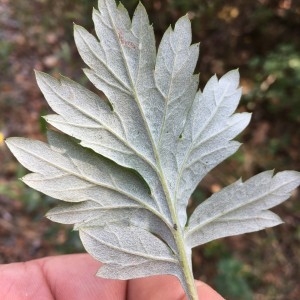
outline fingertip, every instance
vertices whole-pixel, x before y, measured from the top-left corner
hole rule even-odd
[[[196,280],[195,281],[196,286],[198,293],[199,299],[212,300],[225,300],[225,298],[224,298],[208,285],[206,283]]]

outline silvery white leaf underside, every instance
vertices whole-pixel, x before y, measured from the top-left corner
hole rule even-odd
[[[169,28],[163,36],[157,51],[154,34],[143,5],[139,3],[131,21],[122,3],[117,7],[114,0],[100,0],[93,14],[96,37],[77,24],[74,28],[75,40],[79,53],[88,67],[84,72],[91,82],[107,96],[106,100],[66,77],[55,78],[40,72],[36,73],[38,84],[54,114],[45,117],[46,121],[61,132],[48,131],[48,143],[22,138],[9,138],[7,144],[19,161],[32,172],[23,178],[25,184],[63,202],[47,214],[48,219],[67,224],[74,224],[87,251],[104,264],[97,275],[109,278],[127,279],[158,274],[171,274],[178,277],[187,292],[188,288],[183,269],[183,252],[188,257],[193,247],[221,237],[255,231],[281,223],[280,218],[268,210],[287,199],[300,182],[299,173],[291,171],[281,172],[275,175],[270,171],[264,172],[244,182],[238,181],[218,192],[197,207],[188,220],[186,210],[189,198],[201,179],[213,168],[238,150],[240,144],[233,140],[250,122],[250,113],[235,113],[241,96],[238,70],[232,70],[219,79],[213,75],[202,92],[198,90],[199,76],[194,74],[200,44],[191,45],[191,25],[187,16],[180,18],[173,29]],[[189,257],[188,265],[191,269],[191,262]]]

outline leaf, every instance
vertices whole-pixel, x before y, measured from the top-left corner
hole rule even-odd
[[[98,275],[106,278],[121,279],[129,279],[137,277],[153,275],[164,273],[167,274],[176,274],[178,271],[178,262],[171,252],[170,248],[166,244],[144,229],[132,226],[126,226],[119,224],[114,224],[103,227],[91,227],[83,228],[80,232],[80,236],[87,250],[97,259],[107,263],[106,267],[99,270]]]
[[[265,228],[274,226],[282,223],[282,220],[275,214],[268,210],[286,200],[290,195],[292,190],[296,188],[300,183],[300,177],[298,172],[292,171],[287,171],[278,173],[273,177],[273,171],[265,171],[255,176],[243,183],[239,180],[219,192],[214,194],[196,208],[189,221],[189,226],[186,231],[185,238],[186,242],[191,248],[208,242],[218,238],[250,232],[257,231]]]
[[[241,89],[238,88],[239,80],[239,75],[237,69],[226,74],[218,81],[217,77],[213,76],[209,81],[204,89],[203,93],[198,92],[196,96],[185,125],[176,154],[174,153],[180,163],[180,167],[176,173],[176,177],[173,179],[176,183],[175,191],[176,195],[177,210],[179,214],[182,227],[186,221],[186,216],[185,212],[189,197],[194,190],[201,179],[213,168],[225,159],[237,151],[241,143],[231,140],[237,135],[247,126],[250,120],[250,114],[246,113],[233,113],[237,106],[241,95]]]
[[[272,178],[273,172],[264,172],[243,183],[238,181],[212,196],[196,208],[188,221],[186,210],[189,198],[199,182],[209,171],[236,151],[240,144],[233,140],[250,122],[250,113],[235,113],[241,94],[238,70],[230,71],[219,79],[215,76],[210,79],[203,91],[197,91],[199,76],[193,73],[198,58],[199,44],[192,45],[191,25],[187,16],[180,18],[174,26],[167,29],[156,52],[154,33],[143,5],[139,3],[131,21],[125,8],[113,0],[100,0],[93,16],[97,38],[78,25],[74,27],[75,42],[81,56],[89,68],[83,71],[95,86],[105,94],[107,101],[66,77],[55,78],[40,72],[36,72],[37,82],[47,101],[55,113],[44,118],[60,132],[48,131],[48,144],[23,138],[11,138],[7,140],[8,146],[21,163],[32,172],[22,179],[27,185],[64,202],[48,212],[47,217],[54,221],[67,224],[74,224],[87,251],[94,257],[104,263],[97,274],[102,277],[118,279],[128,279],[159,274],[171,274],[178,277],[189,299],[198,299],[192,275],[191,248],[220,237],[254,231],[281,223],[280,218],[267,210],[287,199],[290,193],[300,182],[299,173],[290,171],[278,173]]]

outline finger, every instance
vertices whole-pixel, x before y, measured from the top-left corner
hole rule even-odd
[[[124,296],[126,292],[126,281],[120,281],[104,279],[94,276],[101,264],[86,254],[78,254],[76,255],[69,255],[49,257],[35,260],[29,262],[6,265],[0,267],[0,280],[1,284],[0,291],[0,299],[6,300],[43,299],[63,300],[67,299],[78,300],[87,299],[92,300],[96,299],[111,300],[125,300]]]
[[[43,275],[42,275],[40,267],[36,264],[28,263],[13,263],[9,264],[0,266],[0,299],[7,300],[39,299],[47,299],[51,300],[54,299],[52,294]]]
[[[128,282],[127,295],[127,300],[133,300],[137,299],[142,300],[157,300],[161,299],[168,300],[185,300],[187,299],[179,281],[176,277],[169,275],[165,275],[161,276],[154,276],[143,278],[131,280]],[[219,294],[206,284],[200,281],[196,281],[196,286],[198,291],[199,299],[202,300],[225,300]]]
[[[206,283],[196,280],[195,282],[197,287],[199,300],[224,300],[224,298],[220,295],[208,285]]]

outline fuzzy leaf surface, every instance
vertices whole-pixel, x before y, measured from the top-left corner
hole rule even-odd
[[[214,194],[196,208],[189,221],[189,225],[185,236],[187,244],[191,247],[203,244],[218,238],[256,231],[281,224],[282,220],[275,214],[268,210],[290,197],[291,193],[300,183],[300,176],[299,172],[291,171],[280,172],[273,176],[273,171],[265,171],[255,176],[243,183],[241,180],[234,183]]]
[[[74,224],[87,251],[104,264],[98,272],[99,276],[118,279],[128,279],[158,274],[171,274],[178,277],[189,299],[196,299],[191,262],[191,248],[221,237],[255,231],[281,223],[280,218],[268,210],[288,198],[292,190],[299,185],[299,173],[291,171],[274,174],[270,171],[264,172],[243,183],[238,181],[210,197],[196,208],[188,221],[186,210],[190,196],[198,184],[209,171],[238,150],[240,144],[233,140],[249,123],[251,115],[247,113],[235,113],[241,96],[238,70],[230,71],[219,79],[215,75],[210,79],[202,92],[198,88],[199,76],[194,73],[199,51],[199,44],[192,45],[191,25],[187,16],[181,17],[172,28],[167,29],[157,50],[153,30],[143,5],[138,5],[132,19],[122,4],[116,5],[115,0],[99,0],[98,7],[93,13],[96,37],[77,24],[74,28],[75,43],[82,58],[88,67],[84,72],[95,87],[105,94],[106,98],[88,90],[79,84],[65,77],[55,78],[41,72],[36,72],[37,83],[54,113],[45,117],[46,121],[61,132],[48,131],[48,143],[22,138],[10,138],[6,143],[20,162],[33,173],[26,175],[22,180],[29,186],[63,202],[48,212],[47,217],[54,221],[67,224]]]

